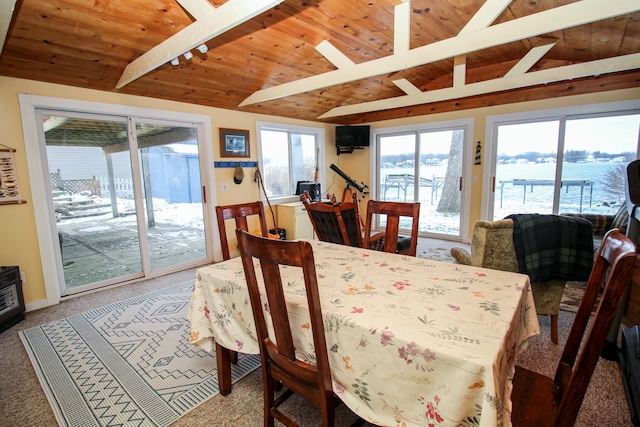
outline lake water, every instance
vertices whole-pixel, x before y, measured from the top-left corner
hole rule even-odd
[[[587,163],[565,163],[563,169],[563,180],[588,180],[589,186],[568,186],[561,190],[559,213],[592,213],[613,215],[624,202],[624,179],[626,162],[591,162]],[[495,196],[494,219],[500,219],[515,213],[552,213],[553,186],[534,185],[534,186],[513,185],[510,181],[501,186],[500,181],[527,180],[554,180],[556,163],[513,164],[499,164],[497,170]],[[459,234],[459,219],[457,215],[438,213],[436,210],[441,191],[431,204],[431,188],[423,187],[421,191],[421,223],[420,230],[438,234]],[[446,170],[446,164],[438,166],[421,166],[421,176],[425,178],[444,177]],[[384,183],[384,177],[389,174],[413,174],[413,168],[402,168],[393,167],[381,169],[381,182]],[[618,171],[618,189],[615,193],[607,183],[607,174],[612,171]],[[404,193],[393,188],[388,190],[386,200],[404,201]],[[413,200],[413,186],[407,186],[407,201]],[[502,208],[500,204],[501,189],[502,187]],[[380,200],[385,189],[382,185]]]
[[[621,204],[625,203],[624,179],[626,162],[590,162],[588,163],[563,163],[563,181],[570,183],[561,188],[559,213],[580,213],[615,214]],[[555,175],[555,163],[545,164],[500,164],[497,168],[494,211],[494,218],[501,218],[512,213],[552,213],[553,186],[532,185],[515,185],[509,181],[524,179],[532,181],[539,180],[553,180]],[[615,172],[617,187],[612,188],[611,175]],[[500,205],[501,189],[502,191],[502,209]],[[585,181],[585,185],[579,185],[580,181]],[[500,181],[507,181],[503,185]]]

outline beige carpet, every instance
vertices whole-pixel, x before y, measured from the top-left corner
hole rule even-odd
[[[194,269],[165,277],[72,299],[55,306],[27,314],[27,319],[6,331],[0,334],[0,397],[0,427],[37,427],[57,425],[54,416],[18,336],[19,331],[99,307],[137,295],[175,284],[194,277]],[[175,422],[171,427],[216,427],[220,426],[251,427],[262,425],[262,391],[261,374],[258,369],[234,385],[233,392],[228,396],[217,395]],[[623,387],[619,364],[600,359],[581,409],[576,427],[633,427]],[[528,349],[518,356],[518,364],[548,375],[552,375],[565,342],[574,314],[563,310],[559,316],[559,330],[560,346],[553,345],[549,339],[549,317],[539,317],[542,333],[532,338]],[[300,399],[294,399],[287,403],[304,427],[314,427],[318,425],[319,413],[313,406]],[[342,405],[337,412],[336,426],[348,426],[356,417]]]

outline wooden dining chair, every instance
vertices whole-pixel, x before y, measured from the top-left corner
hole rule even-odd
[[[361,221],[356,193],[352,193],[352,201],[346,202],[338,203],[334,195],[329,202],[313,202],[308,192],[304,191],[300,197],[314,230],[315,234],[319,240],[348,246],[361,247],[363,242]]]
[[[318,289],[314,259],[311,244],[305,241],[290,241],[272,240],[253,235],[241,230],[237,230],[237,236],[258,338],[262,367],[264,395],[264,426],[274,426],[274,418],[287,426],[297,426],[297,424],[277,407],[295,392],[320,408],[322,415],[322,427],[334,426],[334,410],[340,401],[333,392]],[[284,291],[279,269],[281,265],[301,268],[304,279],[315,353],[315,365],[297,359],[294,346]],[[263,306],[267,306],[273,329],[273,336],[268,331]],[[259,286],[254,264],[254,257],[259,261],[263,279]],[[275,391],[278,382],[287,388],[276,400]],[[261,289],[265,290],[265,297],[261,296]]]
[[[636,258],[636,246],[617,229],[607,233],[599,250],[581,302],[553,378],[516,366],[513,382],[512,401],[512,422],[515,427],[569,427],[574,425],[586,391],[628,283],[632,276]],[[585,338],[585,331],[595,305],[595,315]],[[597,298],[604,283],[604,290],[601,298],[596,307]]]
[[[256,215],[259,222],[262,237],[268,237],[268,232],[264,207],[261,201],[247,203],[215,207],[217,220],[219,231],[223,260],[230,260],[230,254],[228,242],[228,238],[225,223],[226,220],[235,219],[235,227],[249,232],[247,218]]]
[[[420,207],[420,203],[394,202],[368,200],[365,229],[363,247],[368,248],[372,248],[392,253],[398,253],[412,256],[416,256]],[[371,239],[372,235],[371,233],[373,225],[373,215],[386,215],[386,227],[384,233],[384,239],[380,240],[378,245],[372,245]],[[399,236],[399,231],[400,217],[408,217],[412,218],[412,222],[411,233],[409,237]]]
[[[261,235],[267,237],[268,233],[263,203],[259,201],[241,204],[218,206],[215,207],[223,259],[226,260],[230,259],[230,254],[227,234],[225,222],[227,220],[234,219],[236,228],[248,231],[248,217],[257,216],[260,226]],[[220,394],[224,396],[231,392],[231,363],[237,363],[237,352],[228,349],[222,346],[216,341],[216,357]]]

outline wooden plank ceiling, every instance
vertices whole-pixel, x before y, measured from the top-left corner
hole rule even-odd
[[[547,98],[640,86],[640,1],[636,0],[475,0],[264,0],[252,2],[255,10],[243,10],[247,0],[17,0],[0,55],[0,75],[191,103],[205,106],[341,124],[351,124]],[[178,55],[178,66],[170,63],[176,53],[188,50],[194,55],[189,61]],[[209,50],[203,54],[193,47],[203,42]]]

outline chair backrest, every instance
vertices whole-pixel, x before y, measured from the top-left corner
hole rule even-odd
[[[409,248],[400,252],[411,256],[415,256],[417,247],[420,203],[394,202],[368,200],[363,248],[371,248],[371,234],[373,223],[373,215],[386,215],[386,226],[384,234],[384,242],[382,250],[386,252],[394,253],[398,252],[398,237],[399,233],[400,217],[408,217],[412,218],[412,223]]]
[[[333,410],[334,404],[327,403],[333,399],[332,384],[322,317],[313,252],[310,243],[305,241],[285,241],[263,238],[237,229],[237,236],[258,338],[265,381],[277,381],[323,409],[323,416],[327,409]],[[304,279],[307,301],[309,309],[315,354],[315,366],[296,359],[295,350],[280,270],[281,265],[301,268]],[[270,335],[265,318],[265,309],[267,305],[275,339]],[[254,257],[259,262],[262,273],[260,286],[255,270]],[[277,410],[269,409],[275,417],[282,416]],[[266,295],[266,302],[261,295],[261,291]]]
[[[555,421],[555,426],[569,426],[574,424],[591,378],[601,353],[628,284],[632,276],[636,258],[636,246],[618,230],[614,229],[607,233],[599,250],[580,305],[568,337],[554,377],[554,383],[558,388],[561,398]],[[585,337],[585,332],[599,293],[604,283],[604,290],[595,312],[595,316]],[[578,351],[582,348],[578,357]]]
[[[357,195],[352,192],[352,201],[338,204],[334,195],[330,203],[320,202],[313,202],[309,194],[306,190],[300,197],[308,214],[315,233],[319,240],[333,243],[358,247],[362,247],[362,235],[361,220],[358,206]]]
[[[494,221],[486,221],[480,220],[476,222],[472,233],[471,250],[471,265],[478,267],[488,268],[505,271],[518,272],[519,267],[513,239],[514,223],[512,219],[502,219]]]
[[[263,202],[259,201],[247,203],[223,206],[215,206],[216,214],[220,237],[223,259],[226,260],[230,259],[230,254],[225,221],[231,219],[235,219],[235,227],[249,232],[247,217],[257,215],[261,230],[261,235],[266,238],[268,234]]]

